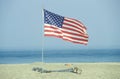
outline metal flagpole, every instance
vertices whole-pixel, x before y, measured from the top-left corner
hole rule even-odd
[[[43,26],[42,31],[42,64],[44,61],[44,11],[43,0],[41,0],[42,10],[41,9],[42,17],[42,22]]]

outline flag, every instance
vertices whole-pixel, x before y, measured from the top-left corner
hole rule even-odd
[[[86,31],[87,30],[85,26],[78,20],[72,18],[64,17],[60,15],[56,14],[44,9],[44,36],[52,36],[56,37],[61,38],[64,40],[69,41],[74,43],[87,45],[88,41],[88,35]]]

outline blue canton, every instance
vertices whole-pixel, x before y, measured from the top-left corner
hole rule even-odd
[[[44,9],[44,23],[56,26],[62,28],[63,23],[64,19],[64,17],[56,14],[48,11]]]

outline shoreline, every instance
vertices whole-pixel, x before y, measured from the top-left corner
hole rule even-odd
[[[115,64],[116,63],[116,64],[120,63],[120,62],[37,62],[28,63],[24,62],[26,63],[0,63],[0,65],[11,65],[15,64],[13,65],[17,64],[15,65],[19,64],[17,65],[26,64],[31,64],[37,63],[41,64],[39,63],[50,64]]]

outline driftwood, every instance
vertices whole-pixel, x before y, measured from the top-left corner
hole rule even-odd
[[[41,73],[45,73],[58,72],[70,72],[78,74],[81,74],[82,70],[77,67],[67,69],[55,70],[46,70],[42,68],[37,67],[32,69],[34,71],[36,71]]]

